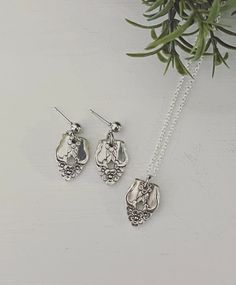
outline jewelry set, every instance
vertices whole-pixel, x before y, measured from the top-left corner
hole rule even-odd
[[[111,185],[117,182],[122,175],[127,164],[128,158],[124,142],[120,140],[115,139],[114,134],[120,131],[122,125],[118,122],[113,123],[109,122],[91,109],[90,111],[109,126],[109,131],[105,139],[102,139],[98,144],[95,155],[95,161],[101,176],[104,182]],[[70,124],[70,129],[66,133],[62,135],[62,138],[56,150],[56,158],[58,162],[59,170],[63,178],[68,181],[76,177],[82,170],[88,161],[89,159],[89,148],[87,139],[79,136],[81,129],[80,124],[71,122],[56,106],[55,108]]]
[[[146,179],[140,179],[136,178],[128,190],[125,199],[128,218],[133,226],[137,226],[147,221],[158,207],[160,202],[160,193],[159,186],[150,181],[157,176],[163,158],[171,137],[173,133],[181,112],[186,103],[189,94],[201,64],[203,57],[197,62],[193,62],[189,61],[187,65],[193,77],[187,76],[181,76],[180,80],[174,93],[159,136],[152,158],[146,169]],[[94,111],[89,110],[98,118],[108,125],[109,129],[107,137],[99,141],[95,154],[95,161],[99,172],[103,181],[110,185],[115,184],[123,174],[128,161],[128,157],[124,141],[115,138],[114,134],[121,130],[121,124],[118,122],[111,123]],[[70,129],[64,134],[56,150],[56,157],[61,175],[66,180],[70,180],[76,177],[83,169],[89,159],[89,148],[87,139],[80,136],[81,126],[77,123],[75,123],[68,119],[59,109],[55,108],[70,124]]]

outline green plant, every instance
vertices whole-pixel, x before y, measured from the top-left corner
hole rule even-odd
[[[129,56],[136,57],[157,56],[160,61],[166,63],[165,74],[171,64],[182,75],[190,74],[183,62],[183,57],[187,55],[187,59],[198,60],[201,56],[206,55],[212,57],[213,65],[212,76],[214,75],[215,67],[223,63],[227,66],[228,52],[222,53],[220,46],[224,47],[227,50],[232,49],[236,49],[236,47],[229,44],[222,40],[220,32],[232,36],[236,36],[236,33],[228,29],[228,26],[223,25],[219,20],[219,16],[227,10],[231,11],[236,7],[236,0],[198,0],[194,1],[188,0],[143,0],[142,3],[149,7],[144,14],[148,21],[155,23],[151,25],[142,25],[127,19],[126,20],[134,26],[150,30],[151,37],[153,41],[146,47],[146,51],[141,53],[128,53]],[[232,11],[231,15],[235,15],[236,11]]]

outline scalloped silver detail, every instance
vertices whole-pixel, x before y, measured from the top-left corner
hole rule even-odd
[[[71,130],[62,135],[62,138],[56,150],[56,158],[58,162],[59,171],[64,179],[68,181],[76,177],[82,170],[85,165],[89,159],[89,152],[88,141],[84,138],[78,136],[78,132],[75,132]]]
[[[105,183],[110,184],[110,185],[115,183],[119,180],[123,173],[128,161],[128,156],[126,150],[125,144],[122,140],[117,140],[112,137],[112,141],[109,136],[109,134],[107,138],[108,139],[101,140],[98,145],[97,148],[95,155],[95,161],[100,173],[100,175]]]
[[[136,178],[134,182],[129,189],[126,195],[127,214],[129,220],[133,226],[137,226],[143,223],[148,220],[156,209],[158,208],[160,200],[160,195],[159,186],[155,184]]]

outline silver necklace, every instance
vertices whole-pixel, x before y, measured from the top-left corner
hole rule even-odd
[[[136,178],[134,182],[129,189],[126,195],[127,214],[132,225],[137,226],[149,219],[154,211],[158,208],[160,201],[160,190],[158,185],[149,181],[158,175],[159,169],[167,148],[176,126],[189,95],[203,59],[203,56],[196,62],[188,61],[187,65],[193,77],[187,76],[181,76],[173,96],[161,130],[159,138],[155,147],[153,155],[146,169],[146,179],[144,180]]]

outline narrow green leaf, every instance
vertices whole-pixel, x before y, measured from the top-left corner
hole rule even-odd
[[[161,62],[166,63],[168,62],[168,59],[165,57],[164,56],[161,52],[158,52],[157,55],[158,58]]]
[[[176,55],[175,58],[175,65],[178,72],[182,75],[190,75],[192,78],[192,76],[188,70],[182,62],[179,57],[179,55]]]
[[[152,29],[151,32],[151,37],[155,40],[158,38],[156,33],[154,29]]]
[[[194,47],[193,50],[195,53],[195,57],[194,55],[195,60],[198,60],[204,52],[205,48],[205,41],[204,24],[202,23],[200,23],[198,36]]]
[[[151,5],[149,9],[146,10],[146,12],[150,12],[154,10],[159,7],[159,6],[163,4],[164,0],[156,0],[153,5]]]
[[[212,22],[203,21],[204,24],[208,24],[213,26],[214,27],[218,28],[219,27],[230,27],[230,25],[220,23]]]
[[[142,53],[127,53],[128,56],[133,57],[145,57],[149,56],[154,55],[160,51],[161,51],[163,47],[160,48],[150,52]]]
[[[213,62],[212,75],[212,79],[214,77],[216,64],[216,55],[214,52],[213,58]]]
[[[190,26],[191,26],[194,14],[192,14],[186,22],[182,25],[177,27],[177,29],[173,32],[167,35],[160,39],[158,39],[149,44],[146,49],[148,49],[146,50],[152,49],[162,44],[164,44],[168,43],[172,41],[176,38],[183,34],[184,31]]]
[[[228,60],[229,56],[229,53],[227,51],[224,56],[224,59],[225,61]]]
[[[231,31],[226,29],[222,27],[217,27],[217,29],[229,35],[236,36],[236,32]]]
[[[180,35],[179,39],[183,44],[192,49],[193,47],[194,46],[187,41],[181,36]]]
[[[192,53],[192,49],[191,49],[187,47],[177,40],[175,41],[178,46],[184,51],[187,53],[191,54]]]
[[[208,40],[205,46],[205,52],[208,50],[212,42],[211,43],[211,38],[209,39]]]
[[[222,53],[219,53],[219,55],[221,58],[221,59],[225,66],[229,68],[229,66],[226,61],[227,59],[227,54],[226,56],[227,52],[224,57],[220,54]],[[225,60],[225,58],[226,58],[226,59]]]
[[[163,9],[156,13],[151,15],[147,20],[150,21],[158,18],[163,16],[167,14],[174,5],[174,4],[173,0],[170,0],[167,4]],[[150,15],[145,14],[146,17],[147,15],[147,17]]]
[[[207,22],[209,23],[210,22],[214,22],[219,14],[220,10],[220,2],[222,1],[218,0],[214,0],[212,4],[212,6],[210,10],[210,12],[208,16]]]
[[[158,28],[162,26],[162,23],[154,25],[150,25],[150,26],[139,24],[128,19],[125,19],[128,23],[134,26],[141,28],[147,29],[151,29]]]
[[[214,37],[215,40],[221,45],[226,48],[236,50],[236,47],[228,44],[223,41],[219,38],[218,37]]]
[[[200,29],[196,29],[195,31],[187,33],[183,33],[183,36],[188,36],[196,34],[199,30]]]
[[[171,55],[168,59],[168,61],[166,67],[164,71],[164,75],[165,75],[167,71],[172,60],[172,59]]]

